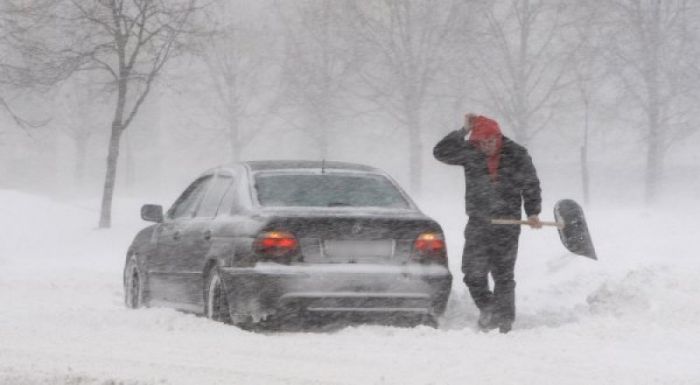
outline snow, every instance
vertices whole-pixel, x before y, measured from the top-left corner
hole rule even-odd
[[[97,204],[93,202],[61,202],[14,191],[0,191],[0,383],[5,384],[543,384],[700,384],[700,279],[700,266],[694,242],[700,231],[700,205],[694,202],[647,209],[595,206],[586,212],[600,260],[594,261],[566,253],[554,230],[523,230],[517,271],[518,319],[511,334],[481,333],[474,329],[477,313],[463,286],[459,269],[464,216],[437,200],[418,202],[445,227],[455,283],[448,311],[437,330],[425,326],[411,329],[369,325],[305,332],[253,333],[168,309],[129,310],[123,307],[121,281],[125,250],[135,232],[146,224],[138,219],[138,203],[117,199],[113,230],[95,230]]]

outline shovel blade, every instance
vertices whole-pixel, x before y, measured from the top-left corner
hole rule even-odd
[[[582,209],[576,202],[570,199],[565,199],[557,202],[554,207],[554,214],[556,221],[564,224],[563,228],[559,228],[559,234],[562,242],[567,249],[573,253],[597,260],[597,256],[592,241]]]

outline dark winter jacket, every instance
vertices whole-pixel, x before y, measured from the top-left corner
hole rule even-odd
[[[488,220],[494,218],[508,218],[517,219],[521,218],[521,208],[523,204],[527,216],[539,215],[541,208],[541,194],[540,183],[530,156],[526,149],[503,135],[501,154],[496,181],[492,183],[487,169],[486,156],[471,143],[465,140],[465,131],[461,129],[450,133],[436,145],[433,152],[436,159],[449,165],[459,165],[464,167],[466,191],[465,195],[466,213],[470,218]]]

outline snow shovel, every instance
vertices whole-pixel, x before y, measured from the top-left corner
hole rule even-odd
[[[557,202],[554,207],[555,222],[542,221],[542,226],[554,226],[558,228],[560,238],[563,244],[570,252],[597,260],[596,254],[583,212],[582,208],[574,201],[569,199],[565,199]],[[528,222],[523,220],[501,219],[493,219],[491,224],[528,224]]]

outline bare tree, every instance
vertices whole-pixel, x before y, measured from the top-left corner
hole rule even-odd
[[[466,9],[470,1],[459,0],[441,1],[384,0],[375,2],[349,1],[347,19],[353,23],[354,31],[365,48],[364,66],[360,75],[364,85],[369,91],[365,96],[380,106],[405,128],[409,145],[408,158],[410,173],[410,188],[416,192],[420,191],[422,180],[423,131],[423,115],[428,104],[430,92],[446,65],[454,56],[453,38],[461,29],[461,24],[468,20]]]
[[[74,73],[78,71],[98,71],[105,75],[104,82],[109,84],[116,95],[109,142],[106,172],[103,190],[99,227],[106,228],[111,226],[111,212],[120,146],[121,135],[131,124],[163,68],[179,50],[185,34],[191,26],[196,9],[194,0],[167,1],[148,0],[53,0],[50,12],[50,23],[33,31],[35,42],[41,39],[47,69],[64,69]]]
[[[475,105],[483,105],[484,99],[479,90],[481,82],[474,69],[480,62],[478,57],[480,45],[479,40],[483,38],[484,30],[488,30],[488,23],[482,16],[489,5],[487,1],[475,0],[463,14],[454,34],[448,43],[451,48],[449,59],[446,64],[444,73],[436,74],[436,92],[432,92],[430,96],[440,101],[441,105],[447,106],[448,113],[444,124],[460,124],[465,113],[477,113]]]
[[[350,109],[348,84],[356,68],[357,58],[354,44],[348,37],[341,5],[344,3],[332,0],[305,0],[288,7],[280,6],[279,13],[284,29],[284,56],[281,76],[286,105],[302,113],[304,122],[298,124],[288,121],[312,136],[320,152],[320,158],[326,159],[329,153],[330,137],[339,120],[347,116]]]
[[[485,12],[489,25],[487,32],[480,40],[483,44],[478,53],[475,67],[487,95],[486,104],[505,120],[513,131],[518,142],[527,145],[537,133],[545,129],[557,109],[553,108],[557,93],[564,86],[567,67],[566,63],[570,58],[571,51],[562,49],[559,38],[563,33],[562,29],[566,25],[563,10],[563,2],[556,0],[510,0],[500,3],[496,3]]]
[[[596,99],[596,94],[603,85],[607,74],[603,58],[604,57],[601,42],[604,37],[600,35],[601,26],[601,16],[604,11],[595,0],[591,1],[580,1],[570,10],[573,14],[572,29],[568,46],[572,60],[568,62],[570,69],[574,76],[573,85],[583,110],[583,131],[581,137],[580,160],[583,199],[585,204],[590,204],[590,172],[589,161],[591,126],[591,115]]]
[[[109,96],[100,85],[96,86],[90,78],[84,73],[74,75],[70,81],[64,82],[58,92],[55,102],[59,111],[63,116],[65,123],[57,126],[58,130],[72,141],[75,151],[74,178],[78,188],[82,187],[85,180],[85,169],[90,140],[99,132],[97,128],[107,120]]]
[[[238,14],[235,3],[225,1],[214,5],[211,20],[213,32],[203,38],[197,48],[198,53],[206,66],[210,81],[205,83],[207,91],[214,90],[214,100],[207,99],[207,104],[224,124],[224,128],[215,130],[217,137],[225,136],[230,148],[230,158],[233,162],[240,160],[242,152],[249,143],[265,129],[267,122],[277,109],[278,97],[270,90],[274,90],[272,82],[277,80],[277,66],[273,62],[272,52],[276,42],[265,32],[269,30],[262,19],[247,20],[246,16]]]
[[[606,0],[604,4],[608,10],[608,21],[606,31],[609,41],[607,56],[611,59],[611,67],[620,83],[627,99],[643,112],[645,117],[643,138],[646,143],[645,200],[650,203],[656,200],[663,173],[665,156],[668,148],[699,130],[688,121],[692,111],[696,111],[698,85],[698,31],[696,26],[700,11],[695,2],[684,0]]]
[[[24,129],[42,127],[49,119],[29,119],[16,112],[8,100],[8,96],[24,91],[50,86],[63,79],[66,73],[61,71],[41,71],[32,65],[36,61],[38,52],[34,49],[34,45],[28,43],[26,36],[28,32],[45,21],[45,18],[40,17],[50,4],[45,1],[30,2],[13,0],[8,0],[0,3],[0,50],[3,54],[0,58],[0,109],[10,116],[18,126]]]

